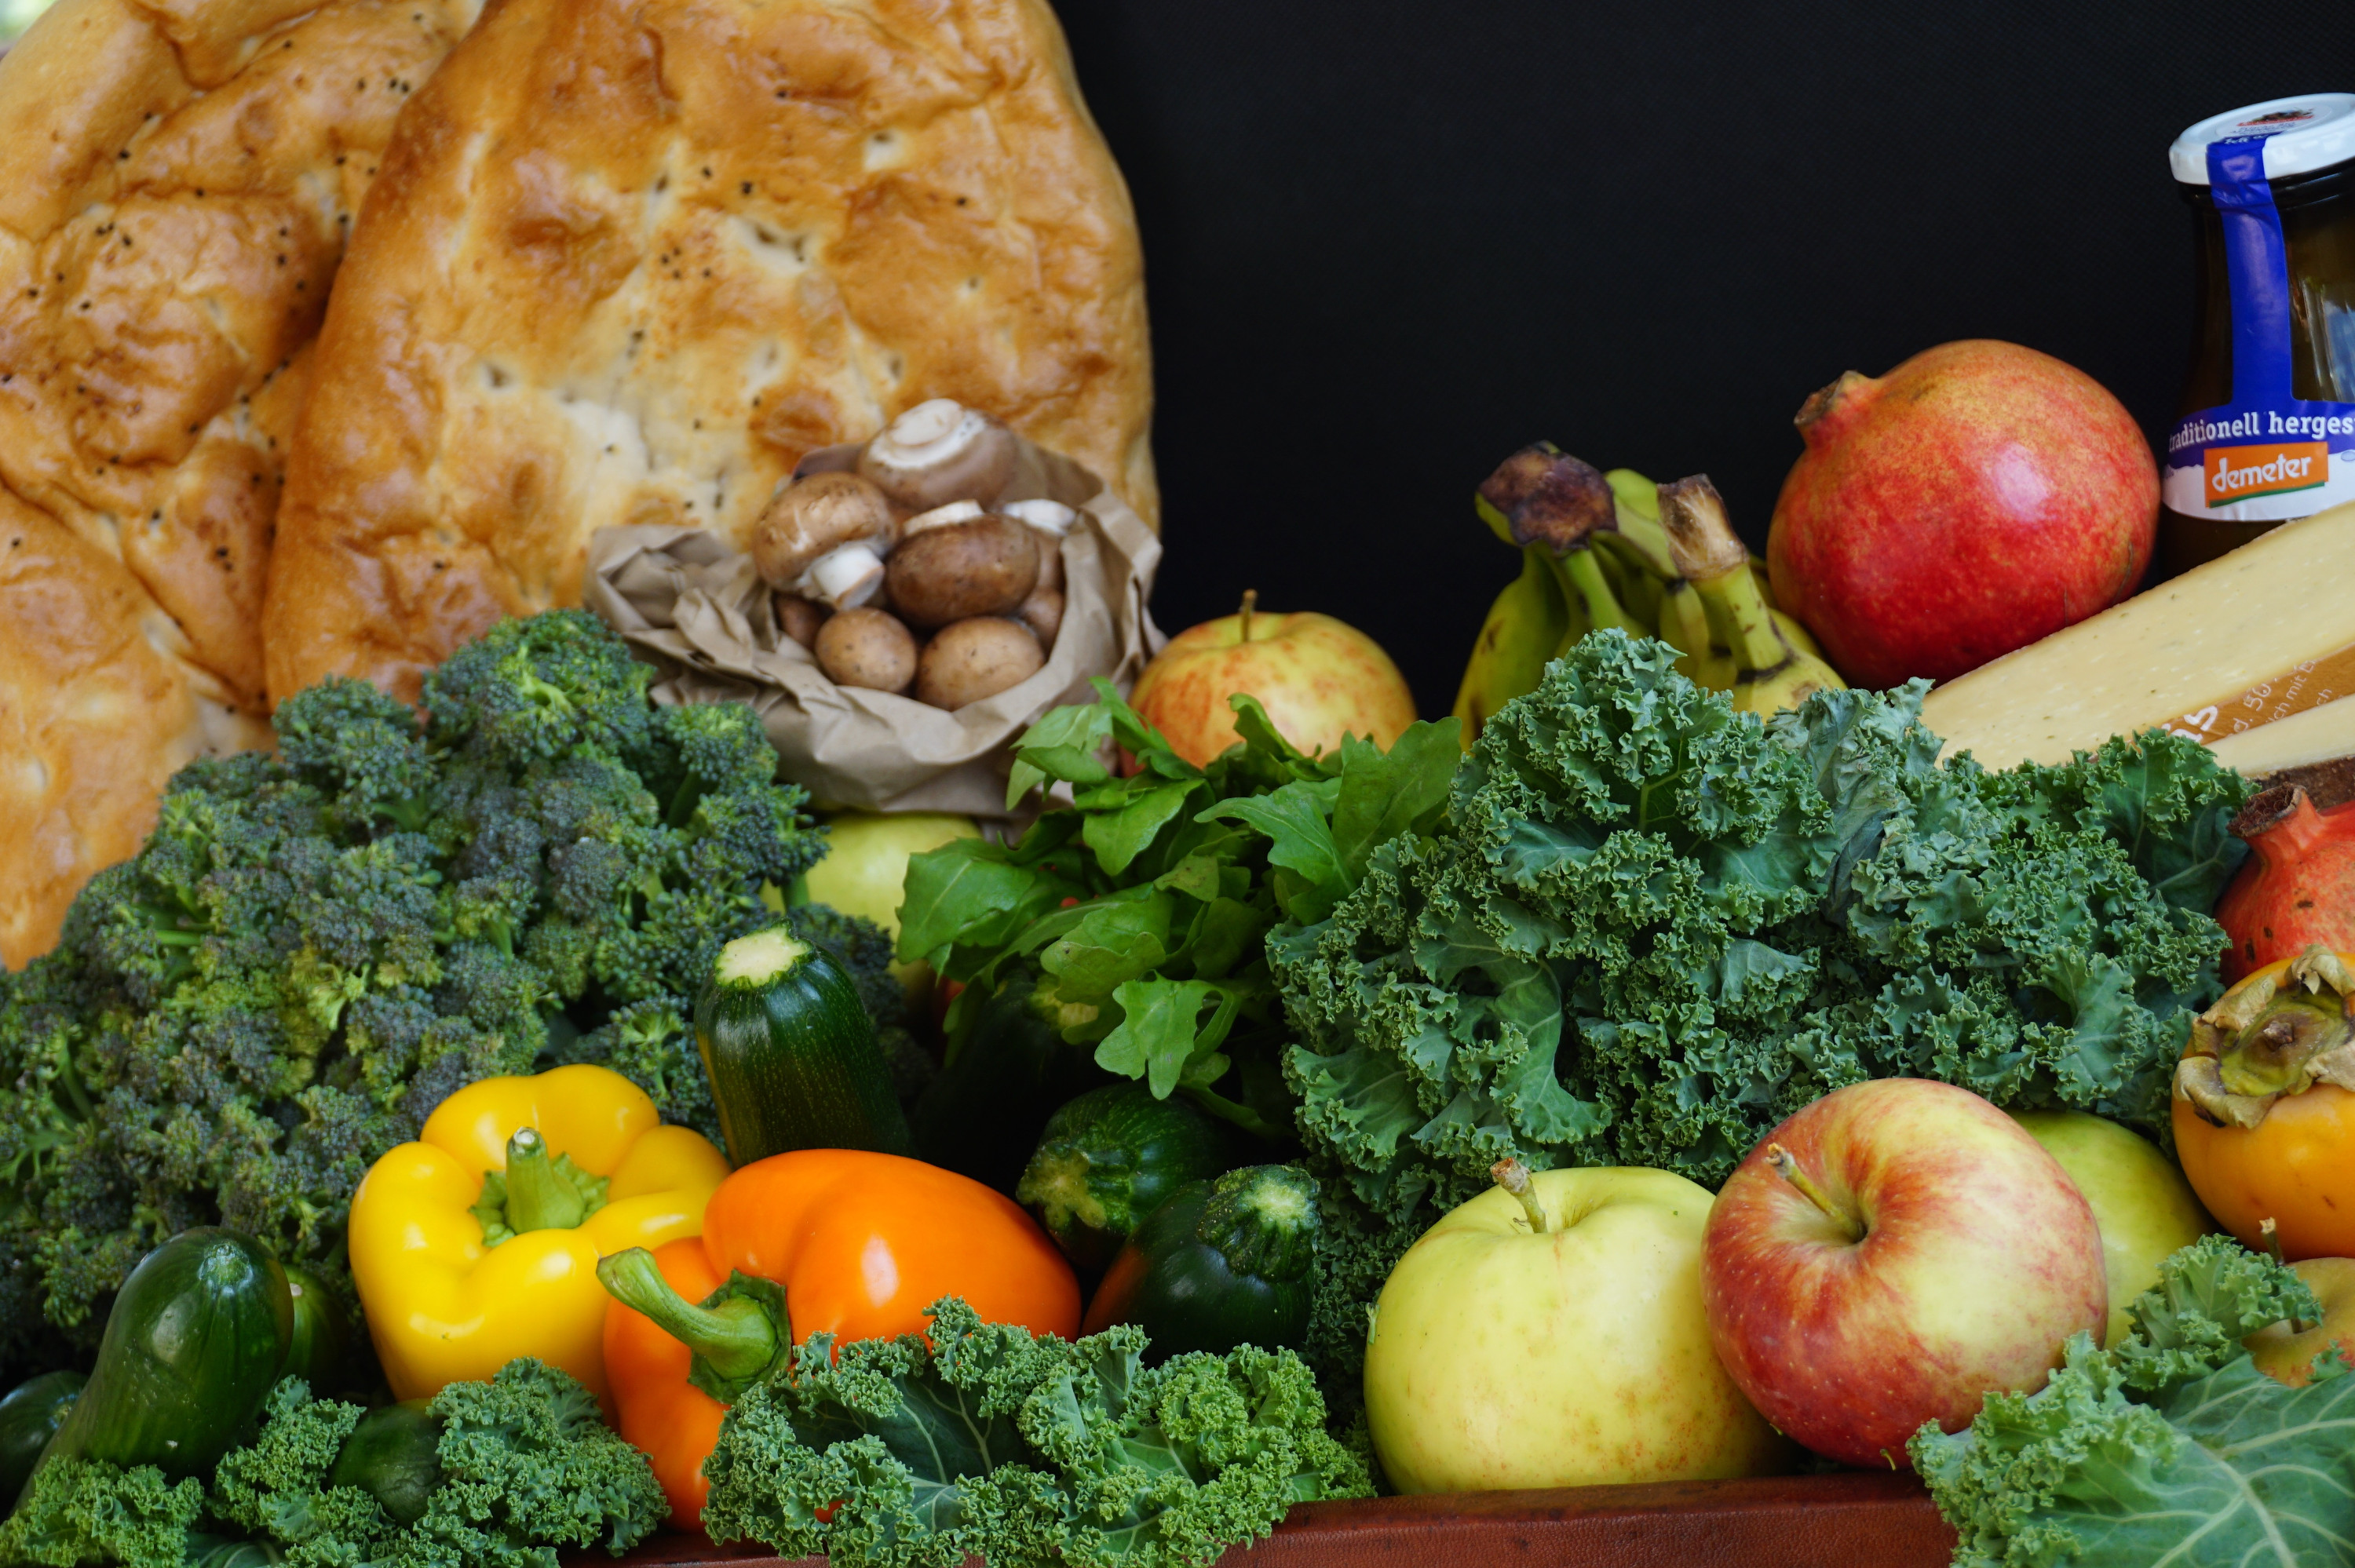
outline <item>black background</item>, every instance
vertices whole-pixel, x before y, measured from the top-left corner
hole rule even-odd
[[[1446,713],[1485,609],[1518,565],[1471,514],[1470,491],[1512,449],[1543,437],[1603,467],[1713,476],[1743,532],[1759,545],[1798,441],[1790,421],[1806,394],[1851,367],[1877,376],[1925,346],[1966,336],[2003,337],[2061,356],[2103,381],[2154,435],[2173,415],[2191,333],[2191,234],[2164,154],[2192,121],[2272,96],[2350,87],[2348,1],[2093,0],[1996,5],[1869,0],[1749,7],[1510,0],[1057,0],[1089,101],[1131,184],[1145,242],[1157,379],[1156,434],[1169,547],[1154,609],[1168,630],[1231,611],[1247,586],[1272,609],[1325,609],[1375,635],[1405,670],[1426,716]]]

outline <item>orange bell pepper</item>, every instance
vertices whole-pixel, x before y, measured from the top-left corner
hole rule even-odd
[[[671,1527],[683,1531],[698,1530],[709,1487],[700,1468],[713,1448],[727,1405],[688,1381],[693,1353],[687,1346],[645,1316],[616,1300],[610,1304],[604,1322],[602,1346],[605,1372],[618,1410],[620,1436],[646,1454],[669,1503]],[[669,1242],[652,1252],[653,1263],[668,1287],[687,1300],[702,1301],[721,1287],[724,1278],[711,1267],[699,1239],[689,1237]]]
[[[821,1331],[845,1341],[923,1332],[933,1301],[956,1295],[986,1321],[1019,1324],[1037,1333],[1075,1337],[1082,1302],[1071,1267],[1031,1218],[1010,1200],[972,1180],[911,1159],[866,1150],[803,1150],[773,1156],[735,1171],[710,1197],[699,1243],[679,1240],[653,1254],[637,1247],[603,1258],[596,1272],[614,1299],[606,1318],[606,1354],[623,1435],[653,1455],[677,1521],[698,1518],[705,1489],[699,1468],[715,1443],[725,1401],[785,1365],[791,1347]]]

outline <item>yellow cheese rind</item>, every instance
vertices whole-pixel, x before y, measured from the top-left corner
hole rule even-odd
[[[2290,769],[2355,756],[2355,696],[2348,696],[2216,742],[2210,749],[2220,762],[2254,779]]]
[[[2057,764],[2116,735],[2171,725],[2210,705],[2227,703],[2309,661],[2355,644],[2355,503],[2278,527],[2241,548],[1934,689],[1923,704],[1923,720],[1945,741],[1945,755],[1967,749],[1990,768],[2029,761]]]

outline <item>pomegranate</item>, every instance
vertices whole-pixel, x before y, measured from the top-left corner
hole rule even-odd
[[[2355,763],[2342,762],[2303,770],[2256,795],[2232,823],[2232,832],[2248,842],[2253,852],[2219,899],[2213,914],[2231,939],[2221,968],[2231,983],[2267,965],[2297,957],[2317,943],[2333,951],[2355,951]]]
[[[1809,398],[1796,419],[1806,448],[1786,478],[1772,521],[1767,554],[1774,599],[1813,630],[1837,669],[1854,684],[1881,688],[1917,675],[1946,680],[2097,612],[2132,592],[2152,555],[2159,498],[2159,479],[2149,446],[2123,406],[2094,379],[2054,357],[2009,343],[1974,339],[1924,350],[1877,380],[1851,371]]]

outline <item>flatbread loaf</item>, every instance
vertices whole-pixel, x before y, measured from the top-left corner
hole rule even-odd
[[[50,945],[72,896],[91,872],[137,850],[165,778],[190,756],[268,741],[260,623],[272,525],[311,344],[346,240],[399,111],[474,17],[473,0],[63,0],[0,59],[0,960],[14,967]]]
[[[702,525],[741,544],[779,482],[810,450],[868,436],[917,401],[952,397],[1092,467],[1150,521],[1156,505],[1147,435],[1149,370],[1140,255],[1125,186],[1082,101],[1059,27],[1041,0],[496,0],[403,116],[330,306],[292,460],[264,625],[273,699],[338,672],[413,696],[422,672],[498,617],[580,602],[588,538],[605,524]]]

